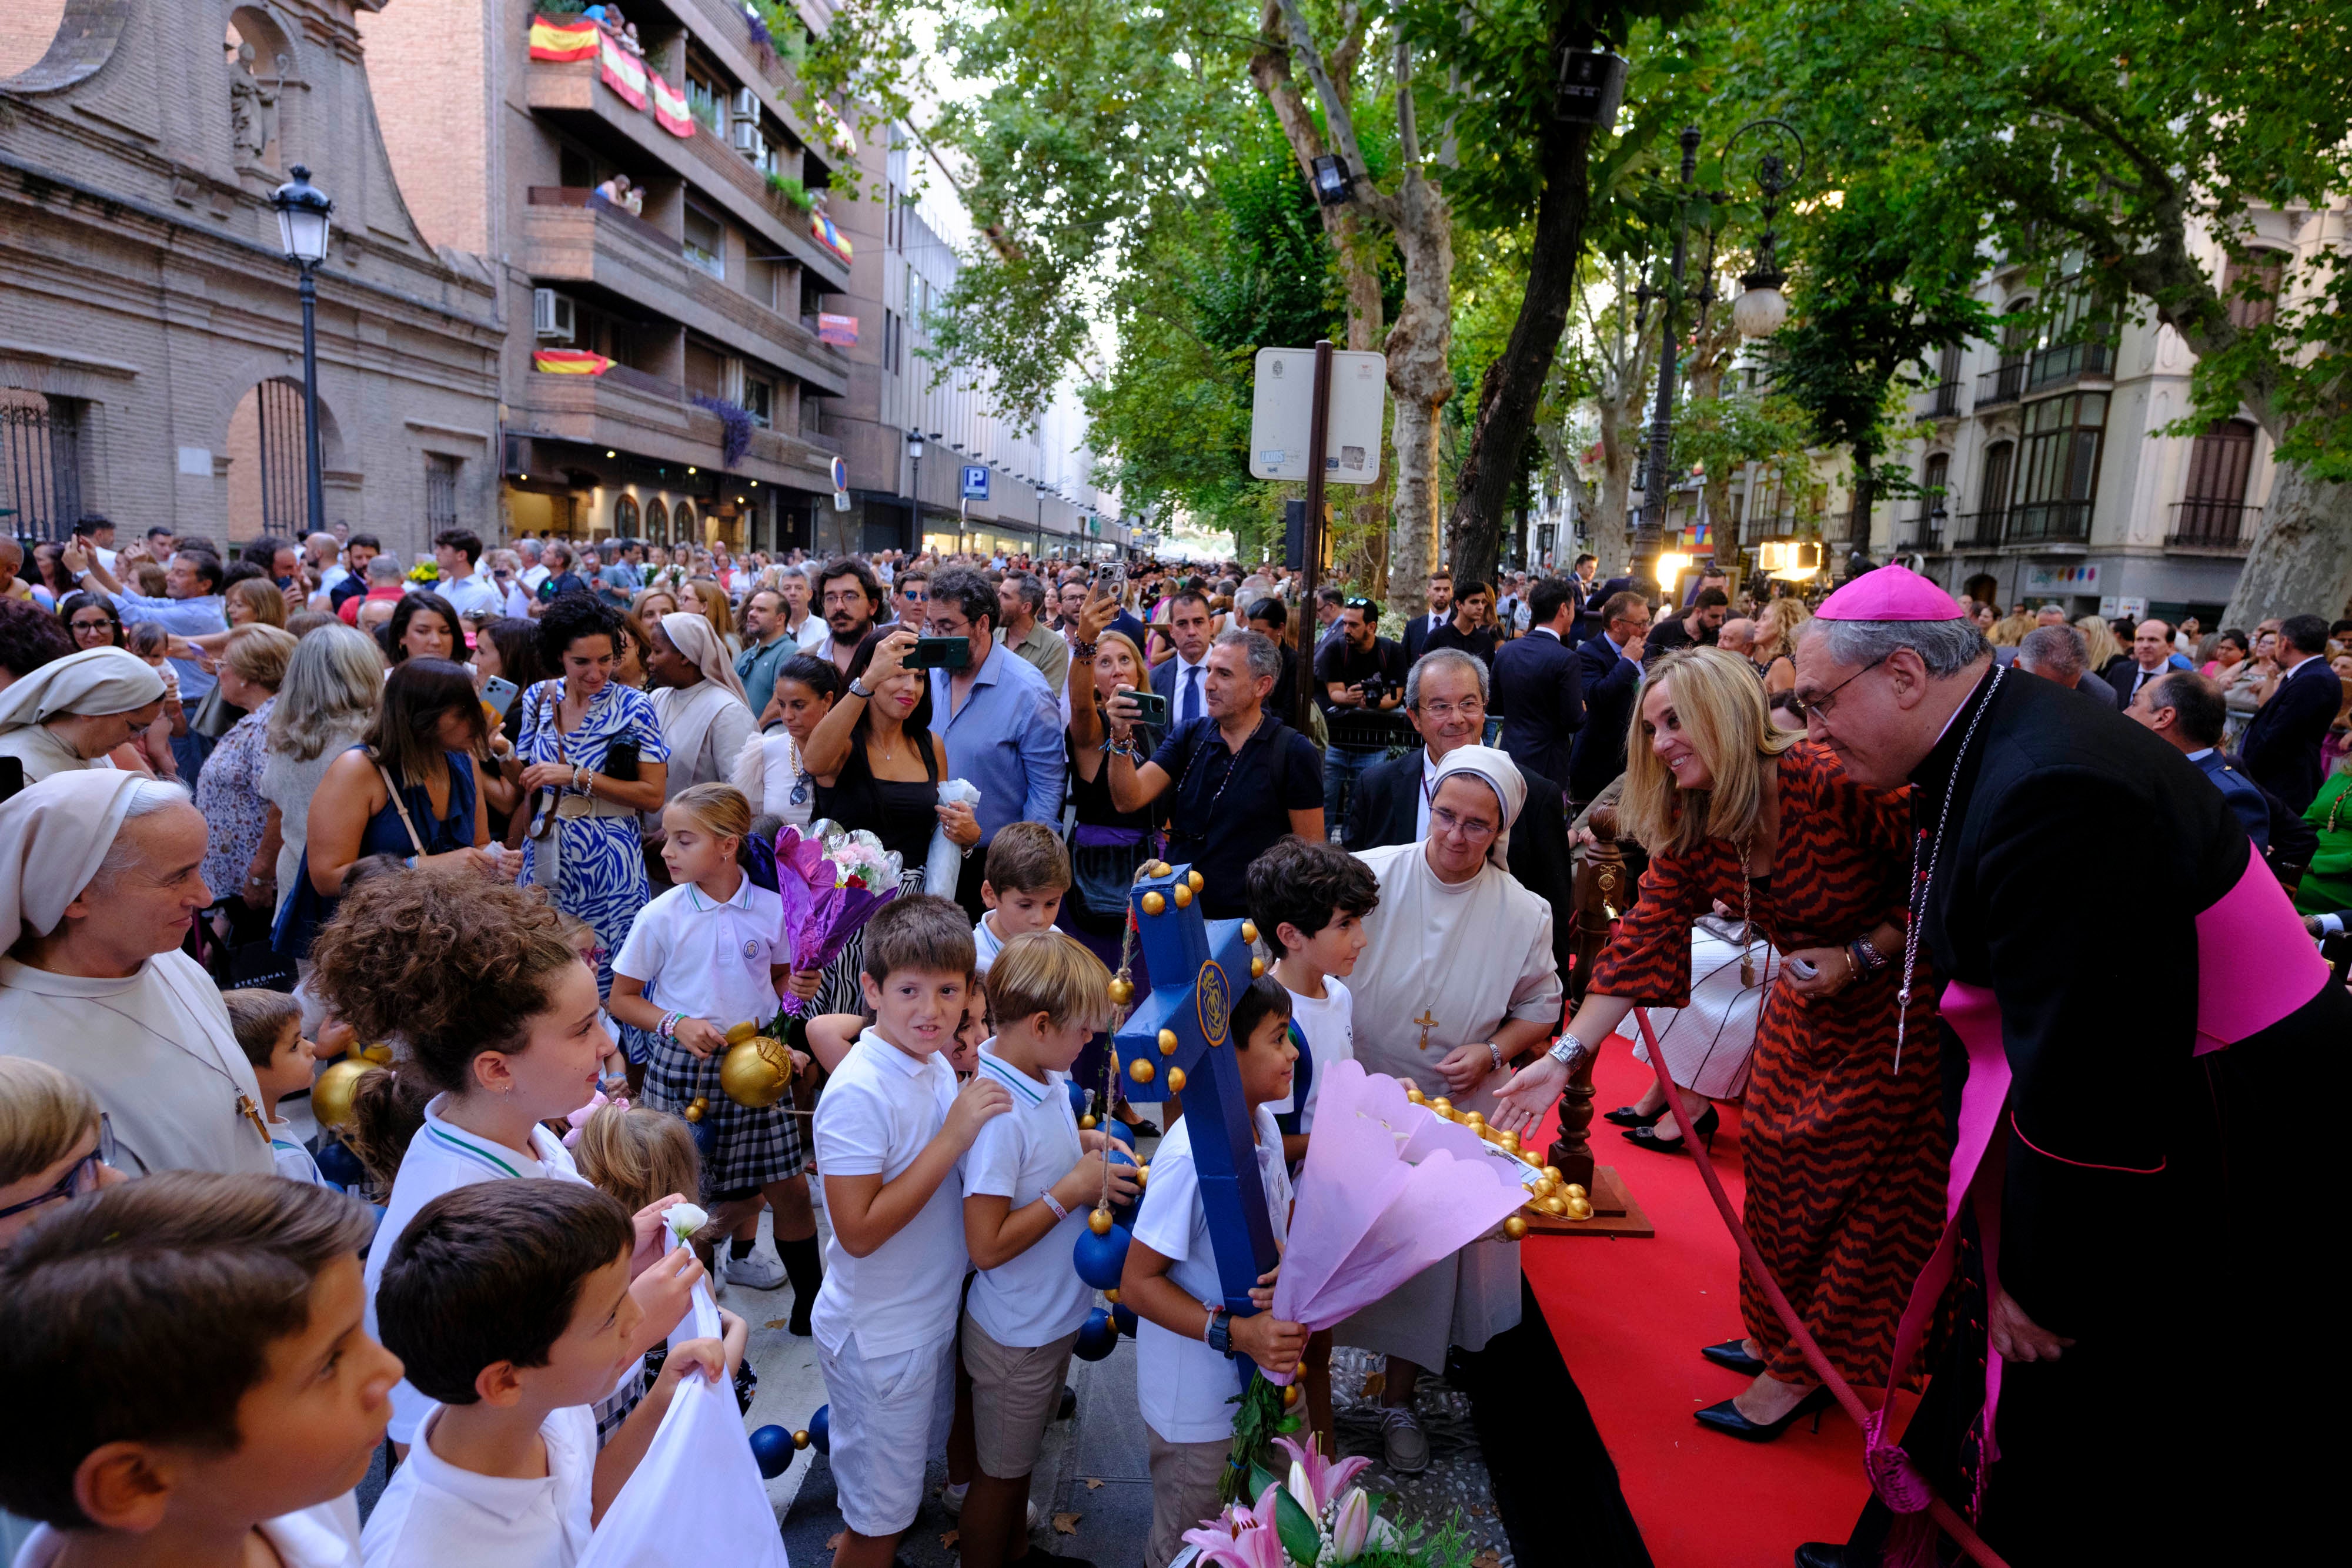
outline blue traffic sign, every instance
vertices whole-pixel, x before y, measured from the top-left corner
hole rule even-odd
[[[965,465],[961,470],[961,495],[965,499],[989,499],[991,469],[985,465]]]

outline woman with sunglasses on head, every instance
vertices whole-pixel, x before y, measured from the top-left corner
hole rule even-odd
[[[1781,1287],[1843,1376],[1858,1387],[1885,1387],[1905,1288],[1926,1263],[1940,1229],[1948,1137],[1941,1111],[1936,1011],[1924,988],[1900,1007],[1912,840],[1910,793],[1856,785],[1830,749],[1771,724],[1759,684],[1736,655],[1704,647],[1668,654],[1647,672],[1637,695],[1620,823],[1651,855],[1636,900],[1595,964],[1585,995],[1556,1048],[1511,1079],[1490,1119],[1496,1129],[1524,1132],[1551,1105],[1576,1063],[1602,1046],[1636,1007],[1679,1009],[1691,1005],[1693,922],[1727,908],[1766,982],[1743,1103],[1739,1145],[1747,1185],[1745,1224]],[[1704,1425],[1749,1441],[1769,1441],[1829,1398],[1753,1277],[1739,1280],[1744,1337],[1704,1347],[1706,1357],[1755,1379],[1737,1398],[1695,1412]],[[1679,1152],[1691,1132],[1710,1142],[1719,1116],[1708,1104],[1685,1130],[1654,1088],[1636,1105],[1606,1113],[1643,1147]],[[1666,1065],[1680,1087],[1700,1081],[1704,1059],[1679,1062],[1670,1049]],[[1825,715],[1838,700],[1834,687],[1801,706]]]

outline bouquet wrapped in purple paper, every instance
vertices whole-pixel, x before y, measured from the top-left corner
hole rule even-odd
[[[821,969],[833,962],[851,937],[878,909],[898,894],[902,870],[900,855],[885,850],[875,834],[865,830],[846,831],[827,818],[811,823],[806,833],[787,825],[775,840],[779,895],[782,904],[782,930],[795,970]],[[797,1015],[803,1006],[800,998],[788,994],[781,998],[783,1011]]]

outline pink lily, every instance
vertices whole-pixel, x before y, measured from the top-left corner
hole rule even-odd
[[[1335,1563],[1344,1564],[1353,1562],[1364,1550],[1369,1539],[1373,1514],[1370,1498],[1360,1487],[1349,1490],[1339,1507],[1330,1534],[1330,1552]]]
[[[1266,1486],[1252,1511],[1235,1504],[1225,1513],[1183,1534],[1181,1540],[1201,1549],[1197,1562],[1204,1568],[1289,1568],[1289,1561],[1276,1526],[1276,1495],[1282,1489],[1278,1483]]]
[[[1319,1521],[1324,1511],[1371,1462],[1368,1458],[1355,1457],[1332,1463],[1320,1454],[1318,1443],[1312,1439],[1304,1444],[1288,1437],[1276,1439],[1292,1460],[1286,1487],[1310,1517]]]

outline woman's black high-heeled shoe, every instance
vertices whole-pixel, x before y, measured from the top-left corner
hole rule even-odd
[[[1702,1347],[1701,1355],[1715,1364],[1741,1374],[1752,1376],[1761,1375],[1767,1366],[1764,1362],[1745,1353],[1743,1339],[1736,1338],[1723,1343]]]
[[[1666,1108],[1662,1106],[1658,1111],[1646,1113],[1639,1112],[1636,1107],[1629,1105],[1616,1108],[1603,1113],[1603,1119],[1621,1127],[1649,1127],[1666,1113]]]
[[[1824,1410],[1832,1403],[1832,1396],[1825,1385],[1815,1387],[1782,1417],[1769,1424],[1754,1423],[1739,1413],[1733,1399],[1693,1412],[1696,1420],[1712,1428],[1749,1442],[1761,1443],[1772,1441],[1801,1417]]]
[[[1653,1127],[1645,1125],[1627,1131],[1622,1136],[1638,1146],[1665,1153],[1680,1153],[1685,1148],[1687,1135],[1660,1136]],[[1713,1136],[1719,1127],[1720,1120],[1717,1107],[1710,1106],[1689,1124],[1711,1151]]]

